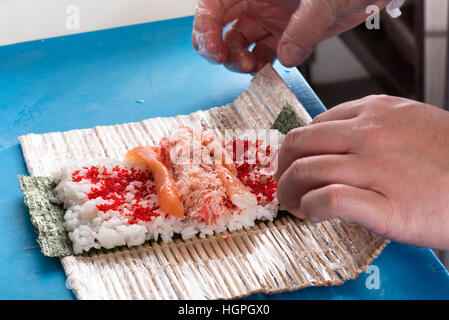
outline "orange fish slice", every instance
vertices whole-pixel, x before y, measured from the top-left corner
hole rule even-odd
[[[164,164],[161,157],[159,147],[142,146],[141,147],[137,147],[131,150],[125,155],[125,159],[134,162],[140,162],[145,164],[152,174],[154,178],[158,197],[159,207],[165,212],[179,218],[184,218],[185,216],[182,200],[179,197],[175,181],[168,169]]]
[[[215,163],[215,171],[217,175],[222,182],[225,188],[228,197],[234,205],[241,209],[245,209],[252,208],[258,205],[257,199],[255,195],[251,193],[248,189],[238,177],[232,173],[233,172],[220,163]]]

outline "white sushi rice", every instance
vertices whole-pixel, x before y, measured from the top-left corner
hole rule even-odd
[[[267,220],[272,221],[277,215],[279,205],[276,198],[269,202],[252,208],[241,210],[237,213],[222,216],[211,226],[189,217],[182,219],[167,215],[158,209],[154,212],[161,214],[150,221],[137,220],[135,224],[130,224],[128,219],[122,212],[114,211],[100,212],[96,206],[109,203],[102,198],[88,199],[88,195],[96,185],[87,180],[72,182],[73,167],[69,167],[56,174],[61,180],[55,189],[53,202],[63,204],[66,211],[64,216],[65,226],[72,244],[74,252],[78,254],[93,248],[104,248],[109,249],[119,246],[125,245],[129,247],[139,245],[148,240],[161,240],[169,243],[175,234],[179,234],[185,240],[198,235],[202,237],[227,230],[232,231],[244,228],[251,228],[257,220]],[[95,165],[99,167],[105,167],[109,170],[116,166],[125,167],[130,167],[128,163],[117,161],[105,160]],[[134,200],[135,190],[131,185],[127,190],[126,198],[131,204]],[[157,195],[153,194],[148,200],[152,206],[157,204]]]

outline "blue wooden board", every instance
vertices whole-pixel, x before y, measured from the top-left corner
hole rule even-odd
[[[136,121],[157,116],[174,116],[229,103],[248,86],[251,76],[229,72],[221,66],[211,65],[196,54],[190,44],[192,17],[164,21],[0,47],[0,158],[2,162],[0,169],[0,299],[75,299],[65,284],[65,276],[58,259],[45,257],[39,251],[32,226],[16,178],[17,174],[28,174],[18,141],[18,136],[29,133],[51,132]],[[366,283],[370,275],[362,274],[357,280],[347,282],[342,287],[322,288],[310,288],[295,292],[271,296],[257,295],[250,298],[265,299],[366,299],[449,298],[449,275],[430,250],[392,243],[373,264],[378,267],[380,283],[379,289],[368,289]],[[276,63],[276,69],[313,116],[326,110],[296,69],[287,69]]]

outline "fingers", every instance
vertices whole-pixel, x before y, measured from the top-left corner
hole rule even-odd
[[[393,212],[390,201],[384,196],[374,191],[368,190],[346,185],[336,184],[332,184],[309,192],[303,196],[300,205],[299,216],[315,223],[330,219],[337,218],[350,223],[354,223],[363,226],[380,235],[385,236],[389,235],[393,219]]]
[[[370,95],[357,100],[352,101],[340,104],[321,114],[315,117],[311,123],[313,125],[320,123],[334,121],[346,120],[350,120],[360,116],[363,113],[372,110],[377,110],[383,106],[388,104],[397,103],[397,97],[393,97],[384,95]],[[404,98],[404,103],[409,103],[409,101]]]
[[[230,8],[240,0],[200,0],[197,5],[194,22],[192,37],[192,43],[196,50],[204,57],[210,61],[221,63],[227,60],[227,49],[223,42],[222,36],[222,32],[224,24],[224,17],[226,10]]]
[[[198,3],[197,10],[195,16],[192,40],[193,45],[200,54],[211,62],[224,63],[227,68],[239,72],[250,73],[260,70],[265,64],[273,62],[276,57],[276,51],[278,39],[270,34],[258,21],[245,15],[244,13],[247,7],[247,2],[238,0],[203,0]],[[236,20],[227,31],[223,41],[222,32],[223,26],[234,20]],[[249,46],[254,43],[255,45],[253,52],[248,51]]]
[[[277,44],[279,40],[276,36],[269,36],[257,42],[252,52],[256,59],[256,71],[258,71],[264,67],[268,63],[272,63],[276,58],[276,52]]]
[[[223,25],[226,25],[236,20],[248,10],[248,2],[246,1],[239,1],[236,3],[227,10],[224,15],[224,21]]]
[[[278,158],[278,167],[274,179],[278,180],[284,172],[295,160],[310,156],[321,155],[340,154],[349,153],[354,150],[356,136],[352,133],[352,121],[338,121],[322,123],[317,124],[295,129],[289,132],[282,143]]]
[[[367,164],[360,159],[358,155],[327,155],[323,156],[319,156],[303,158],[295,161],[283,174],[279,180],[277,192],[277,197],[282,207],[293,214],[297,213],[300,208],[301,198],[310,191],[331,184],[344,184],[364,188],[370,187],[374,182],[374,178],[370,176],[373,172],[367,169]]]
[[[225,62],[225,66],[230,70],[249,73],[255,71],[257,63],[256,58],[253,54],[248,51],[249,45],[258,40],[267,37],[269,34],[256,20],[247,16],[243,15],[235,22],[231,26],[227,31],[225,35],[225,43],[229,50],[229,59]]]
[[[249,73],[254,72],[262,68],[265,64],[273,62],[276,57],[276,47],[278,39],[270,34],[258,21],[250,17],[243,15],[235,22],[231,26],[225,34],[225,44],[229,50],[229,57],[225,64],[226,67],[234,71]],[[249,51],[249,46],[255,42],[255,46],[252,52]]]
[[[288,67],[298,66],[310,55],[312,51],[325,36],[327,29],[331,24],[336,10],[334,8],[334,1],[322,0],[318,1],[312,0],[301,0],[298,8],[292,16],[290,21],[278,45],[278,57],[281,63]]]
[[[355,118],[360,115],[363,109],[363,105],[358,100],[355,101],[344,103],[334,107],[323,113],[315,117],[311,123],[313,125],[319,123],[327,122],[332,121],[349,120]]]

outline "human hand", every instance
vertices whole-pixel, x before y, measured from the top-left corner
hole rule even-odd
[[[327,38],[337,35],[358,25],[367,19],[366,7],[373,4],[383,9],[391,0],[238,0],[199,0],[195,16],[192,38],[193,45],[198,52],[210,61],[224,64],[228,69],[247,73],[259,70],[267,63],[272,63],[277,56],[282,64],[289,67],[300,65],[308,57],[319,42]],[[225,34],[223,40],[223,28],[232,21],[232,24]],[[248,49],[253,43],[255,45],[252,51]]]
[[[387,96],[371,96],[363,99],[342,104],[315,118],[311,125],[291,131],[284,141],[279,154],[278,170],[275,176],[279,182],[277,195],[282,206],[296,216],[315,222],[336,218],[361,225],[380,235],[393,240],[420,246],[449,250],[449,113],[435,107],[405,99]]]

